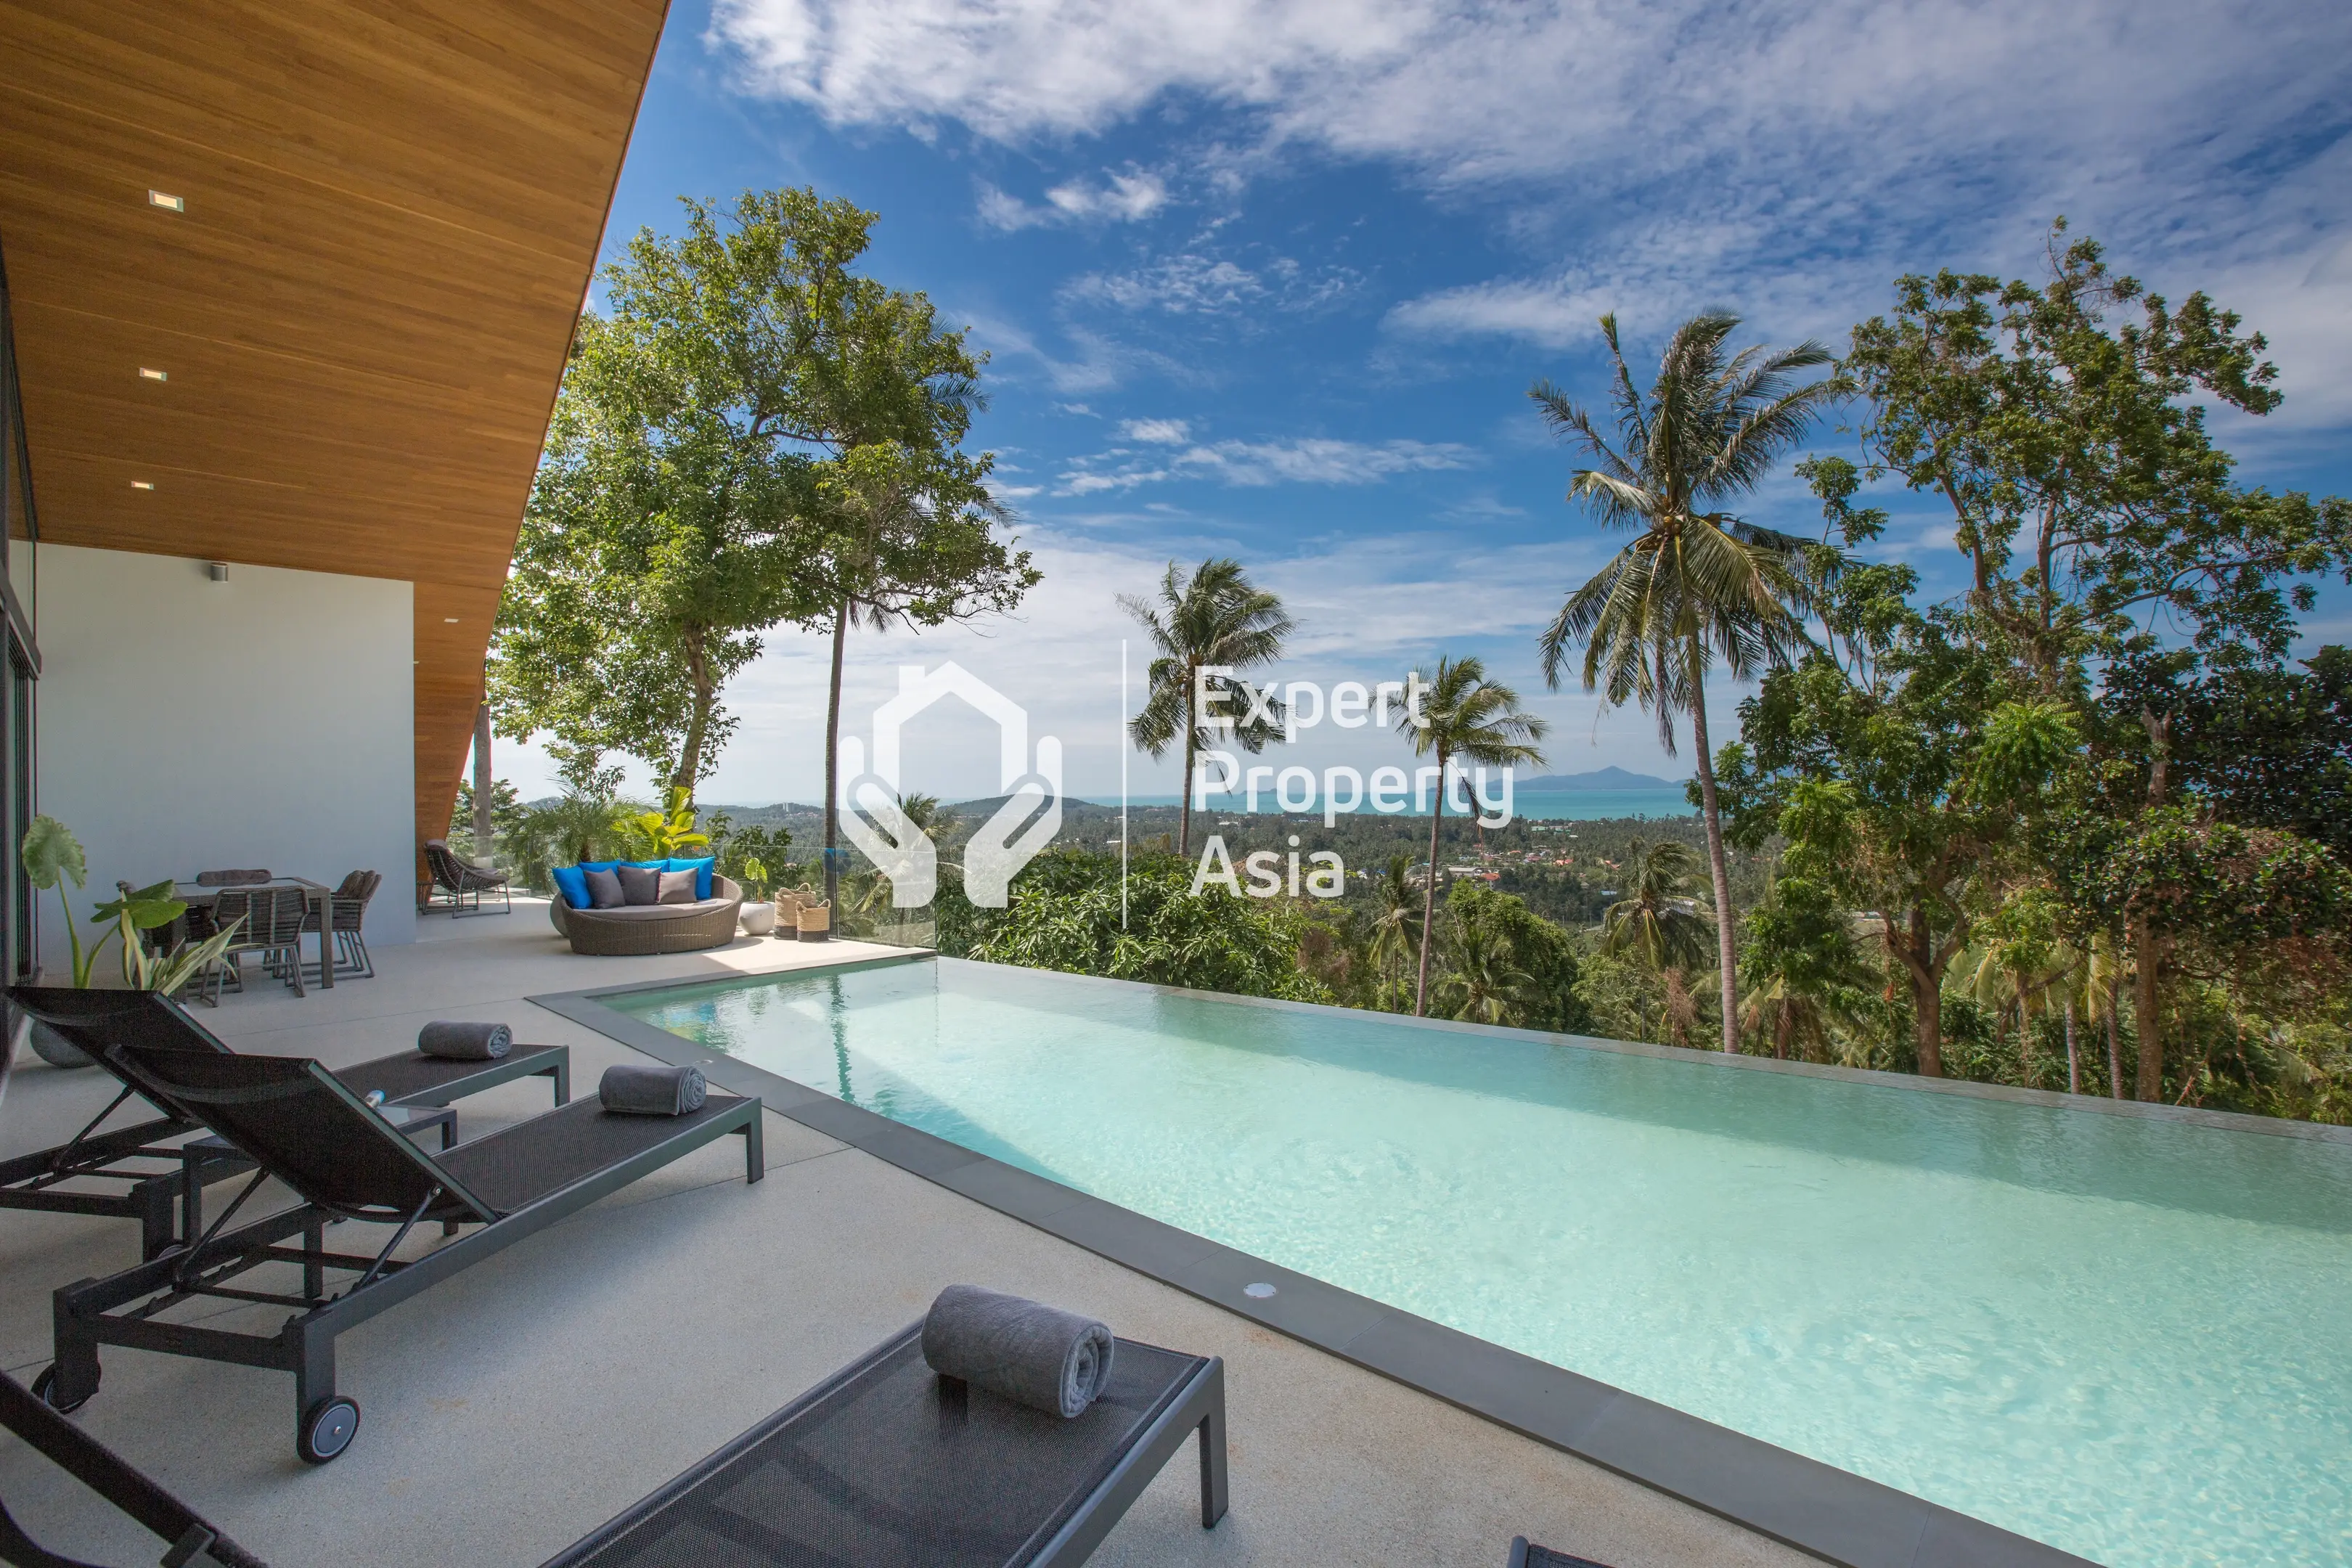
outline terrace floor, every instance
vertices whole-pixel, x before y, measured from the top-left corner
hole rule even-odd
[[[766,1119],[767,1179],[747,1188],[736,1140],[726,1139],[373,1320],[341,1341],[338,1384],[364,1412],[352,1449],[323,1469],[294,1458],[290,1376],[110,1348],[102,1388],[77,1419],[270,1563],[284,1565],[534,1565],[908,1321],[949,1282],[976,1282],[1098,1315],[1122,1335],[1225,1358],[1230,1405],[1232,1512],[1213,1533],[1201,1531],[1190,1452],[1172,1462],[1095,1557],[1102,1564],[1295,1564],[1311,1562],[1499,1568],[1515,1532],[1623,1568],[1798,1563],[1812,1558],[1140,1275],[773,1113]],[[432,1017],[503,1019],[521,1041],[569,1044],[579,1094],[631,1050],[524,1000],[530,994],[837,963],[884,950],[745,939],[719,952],[596,960],[571,954],[532,901],[506,917],[425,919],[416,945],[378,950],[378,975],[298,999],[274,984],[252,983],[205,1020],[240,1048],[348,1063],[405,1047]],[[49,1289],[137,1261],[132,1222],[0,1210],[0,1364],[26,1383],[49,1361]],[[152,1540],[7,1435],[0,1433],[0,1496],[50,1550],[114,1563],[152,1562]],[[25,1052],[0,1108],[0,1155],[60,1142],[111,1096],[111,1079],[47,1067]],[[468,1137],[547,1108],[544,1082],[530,1079],[459,1103]],[[229,1307],[221,1323],[266,1330],[283,1309]]]

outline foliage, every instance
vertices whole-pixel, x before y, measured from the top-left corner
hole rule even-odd
[[[65,885],[68,880],[77,890],[84,885],[87,876],[86,856],[77,837],[61,823],[45,815],[37,815],[20,843],[20,863],[35,889],[57,889],[69,945],[70,984],[77,988],[89,988],[96,962],[111,932],[102,932],[89,949],[84,950]]]
[[[1177,854],[1189,855],[1195,758],[1199,751],[1230,743],[1256,754],[1274,736],[1286,717],[1279,702],[1269,700],[1254,707],[1244,693],[1243,672],[1279,661],[1285,640],[1296,626],[1276,595],[1251,584],[1238,561],[1212,557],[1185,576],[1171,560],[1154,598],[1121,595],[1119,604],[1145,630],[1155,654],[1147,674],[1148,700],[1129,725],[1130,740],[1156,760],[1181,740],[1182,765]],[[1196,710],[1205,694],[1211,711]]]
[[[491,795],[493,843],[477,845],[473,832],[473,784],[470,780],[461,780],[445,839],[458,858],[486,864],[492,862],[500,844],[509,844],[529,812],[513,783],[503,779],[494,781]]]
[[[1659,978],[1664,995],[1664,1020],[1673,1043],[1687,1047],[1698,1010],[1689,990],[1689,974],[1706,962],[1712,922],[1698,911],[1691,883],[1696,859],[1687,846],[1669,840],[1645,845],[1637,839],[1626,862],[1622,893],[1604,912],[1599,952],[1607,957],[1633,957]]]
[[[627,857],[631,841],[625,825],[627,818],[644,809],[640,805],[605,795],[572,792],[547,805],[529,809],[509,836],[509,846],[522,884],[544,890],[551,886],[550,871],[552,867]]]
[[[710,822],[716,871],[740,883],[751,900],[763,901],[771,897],[792,869],[786,857],[793,835],[782,828],[755,825],[735,829],[723,815],[715,815]]]
[[[1521,900],[1470,881],[1456,883],[1448,890],[1446,965],[1439,993],[1453,1016],[1553,1032],[1581,1033],[1591,1028],[1592,1016],[1580,991],[1580,967],[1576,941],[1567,931],[1531,913]]]
[[[1055,850],[1037,858],[1014,879],[1011,907],[986,922],[967,952],[978,960],[1248,995],[1327,1001],[1329,993],[1298,968],[1295,960],[1307,917],[1293,904],[1232,895],[1217,888],[1192,893],[1192,866],[1181,856],[1145,855],[1131,858],[1127,882],[1124,927],[1118,860],[1115,857]]]
[[[1447,787],[1447,767],[1458,761],[1496,767],[1539,764],[1542,759],[1536,744],[1549,730],[1546,721],[1522,709],[1515,689],[1487,679],[1482,661],[1474,656],[1441,658],[1434,676],[1423,691],[1418,713],[1411,708],[1398,719],[1397,729],[1412,742],[1416,756],[1433,757],[1439,784],[1432,813],[1427,876],[1423,883],[1423,932],[1413,1010],[1417,1016],[1425,1013],[1430,975],[1439,841]]]
[[[616,813],[614,827],[622,838],[627,858],[648,860],[707,853],[710,843],[709,836],[697,828],[697,816],[685,785],[673,785],[666,795],[662,807],[633,813]]]
[[[1724,1050],[1738,1049],[1732,909],[1705,698],[1705,679],[1718,659],[1736,677],[1785,665],[1804,637],[1790,606],[1804,602],[1806,585],[1796,562],[1797,542],[1744,523],[1719,504],[1753,491],[1843,388],[1835,377],[1799,384],[1795,373],[1830,363],[1829,350],[1811,341],[1786,351],[1726,349],[1738,319],[1713,311],[1688,320],[1672,334],[1649,392],[1639,391],[1624,361],[1613,315],[1600,320],[1615,371],[1611,395],[1618,446],[1600,432],[1591,413],[1547,382],[1530,390],[1551,427],[1591,455],[1596,466],[1576,471],[1569,494],[1589,506],[1604,526],[1634,529],[1637,536],[1567,600],[1538,642],[1546,680],[1557,688],[1573,642],[1584,643],[1581,682],[1612,707],[1632,700],[1656,716],[1662,744],[1673,753],[1676,716],[1690,718],[1717,910]]]

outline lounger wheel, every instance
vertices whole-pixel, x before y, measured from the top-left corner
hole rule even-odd
[[[297,1448],[299,1458],[308,1464],[325,1465],[341,1455],[349,1447],[358,1430],[361,1417],[360,1407],[350,1398],[338,1395],[315,1402],[303,1416],[298,1427]]]
[[[70,1403],[62,1403],[55,1395],[57,1366],[53,1363],[37,1374],[31,1385],[30,1392],[44,1403],[62,1413],[69,1414],[81,1408],[97,1390],[99,1375],[94,1371],[89,1393]]]

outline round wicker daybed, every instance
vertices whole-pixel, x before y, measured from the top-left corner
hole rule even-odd
[[[572,909],[559,892],[549,904],[551,922],[577,953],[604,956],[643,955],[698,951],[725,946],[735,938],[743,896],[741,888],[730,878],[713,875],[713,897],[688,904],[650,904],[603,910]]]

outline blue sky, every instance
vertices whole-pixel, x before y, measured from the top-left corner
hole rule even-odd
[[[2032,274],[2054,213],[2107,242],[2115,263],[2175,296],[2202,287],[2270,335],[2289,401],[2269,420],[2217,419],[2252,482],[2340,492],[2352,483],[2343,437],[2352,422],[2352,9],[2335,5],[2077,4],[1724,5],[1015,0],[677,0],[646,98],[605,243],[609,258],[638,226],[675,227],[677,196],[804,184],[879,212],[870,271],[929,295],[988,352],[992,407],[977,426],[1047,579],[1016,616],[965,630],[855,639],[847,716],[855,731],[907,662],[955,658],[1020,701],[1064,743],[1070,792],[1097,798],[1118,788],[1119,593],[1147,590],[1166,561],[1230,552],[1287,598],[1302,625],[1284,679],[1391,679],[1443,652],[1477,652],[1553,722],[1549,765],[1682,774],[1645,717],[1542,689],[1532,649],[1540,625],[1614,542],[1560,500],[1572,462],[1538,425],[1525,393],[1538,376],[1600,395],[1599,313],[1618,312],[1638,370],[1677,319],[1709,306],[1741,313],[1752,340],[1843,342],[1903,271],[1948,266]],[[743,721],[704,798],[753,803],[821,793],[823,647],[786,628],[730,694]],[[908,742],[908,786],[967,796],[996,790],[993,731],[935,712]],[[1957,563],[1935,506],[1902,496],[1885,547],[1947,585]],[[1310,766],[1399,761],[1394,744],[1327,726],[1286,749]],[[1785,474],[1755,499],[1756,520],[1801,527],[1813,509]],[[552,775],[533,747],[508,746],[499,770],[537,795]],[[2315,636],[2352,632],[2352,600],[2333,594],[2312,624]],[[1138,792],[1174,790],[1173,769],[1134,759]],[[1732,730],[1730,687],[1717,692],[1718,739]],[[1827,428],[1813,449],[1851,449]]]

